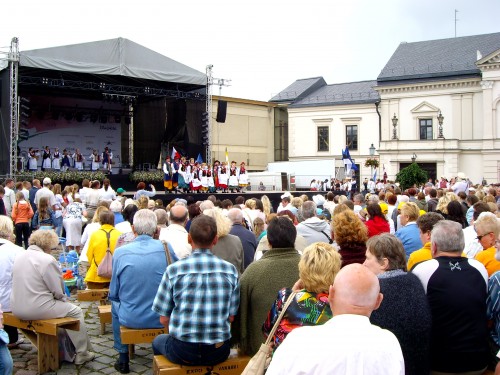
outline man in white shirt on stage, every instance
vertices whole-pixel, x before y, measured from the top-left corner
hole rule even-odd
[[[377,277],[361,264],[351,264],[343,268],[338,274],[329,291],[329,302],[334,316],[323,325],[295,328],[286,338],[274,354],[271,364],[267,371],[266,375],[321,374],[365,374],[378,375],[404,374],[404,361],[398,340],[391,332],[371,324],[369,320],[372,311],[378,308],[383,299]]]

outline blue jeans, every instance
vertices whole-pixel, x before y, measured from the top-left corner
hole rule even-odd
[[[228,357],[230,353],[230,340],[217,344],[211,344],[193,343],[181,341],[167,334],[163,334],[156,337],[153,342],[152,347],[155,355],[162,354],[169,360],[174,363],[190,366],[196,366],[203,365],[212,366],[225,361]]]
[[[11,375],[13,371],[13,362],[9,349],[8,349],[6,344],[2,341],[0,341],[0,375]]]
[[[114,349],[119,353],[128,353],[128,345],[124,344],[123,345],[121,341],[120,330],[120,324],[118,316],[118,312],[119,304],[120,303],[112,301],[112,310],[111,308],[112,315],[112,324],[114,343]]]
[[[63,217],[61,216],[62,217],[54,218],[53,223],[54,221],[54,227],[55,231],[59,238],[60,236],[61,238],[62,232]]]

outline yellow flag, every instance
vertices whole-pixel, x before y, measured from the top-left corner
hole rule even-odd
[[[227,146],[225,150],[225,155],[226,163],[229,164],[229,159]]]

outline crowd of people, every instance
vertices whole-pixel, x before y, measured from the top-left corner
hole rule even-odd
[[[141,182],[133,198],[123,197],[124,189],[113,190],[108,181],[84,181],[81,186],[58,187],[49,180],[16,183],[8,178],[0,194],[0,258],[1,308],[25,320],[69,316],[81,319],[80,332],[67,332],[75,347],[74,362],[79,365],[94,358],[81,309],[69,302],[64,294],[61,273],[53,254],[64,229],[67,247],[79,253],[79,269],[88,289],[109,288],[114,342],[117,358],[114,368],[121,373],[131,372],[128,348],[120,340],[120,324],[132,328],[167,328],[169,333],[154,338],[152,351],[182,365],[213,365],[225,361],[232,346],[253,357],[277,323],[278,327],[272,336],[273,354],[267,374],[339,373],[402,374],[480,374],[497,366],[500,343],[500,188],[462,184],[463,190],[453,191],[454,184],[443,188],[430,183],[402,191],[395,185],[385,185],[364,194],[337,195],[333,192],[296,195],[286,191],[275,207],[265,194],[259,198],[240,195],[233,201],[212,195],[206,200],[197,200],[196,193],[184,199],[174,197],[167,205]],[[114,255],[111,277],[101,275],[98,269],[108,250]],[[5,326],[7,345],[0,344],[3,353],[18,343],[17,329]],[[43,277],[26,277],[26,270],[35,267],[44,268]]]
[[[98,149],[93,149],[92,153],[88,156],[84,156],[78,148],[72,153],[67,149],[63,149],[62,154],[58,147],[51,149],[48,145],[41,150],[30,147],[28,151],[26,169],[32,172],[37,172],[39,167],[43,171],[49,171],[51,170],[64,172],[72,168],[76,170],[81,171],[85,169],[85,160],[89,161],[88,168],[92,171],[104,170],[111,173],[113,161],[113,154],[109,148],[105,147],[103,152],[100,153]]]

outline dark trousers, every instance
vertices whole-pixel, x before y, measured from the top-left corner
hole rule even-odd
[[[154,354],[156,355],[161,354],[173,363],[190,366],[198,366],[203,365],[212,366],[223,362],[229,357],[230,351],[230,340],[216,344],[209,344],[193,343],[181,341],[167,334],[162,334],[155,338],[152,345]]]
[[[26,222],[27,223],[21,223],[15,224],[16,241],[16,245],[21,246],[24,241],[24,245],[25,249],[27,249],[29,245],[28,246],[28,241],[30,234],[30,224]]]
[[[4,325],[4,329],[7,333],[9,337],[9,344],[12,344],[17,342],[19,338],[18,335],[18,331],[16,327],[8,326],[9,325]]]

